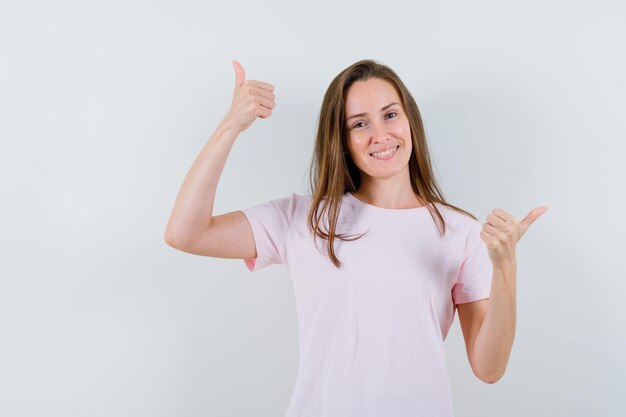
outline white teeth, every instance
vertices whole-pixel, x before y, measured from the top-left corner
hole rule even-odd
[[[376,153],[369,154],[376,157],[384,156],[388,155],[392,153],[396,150],[397,147],[392,148],[384,152]]]

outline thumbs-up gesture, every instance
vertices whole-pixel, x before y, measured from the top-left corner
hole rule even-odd
[[[271,84],[260,81],[252,80],[245,80],[245,73],[244,69],[239,62],[233,60],[233,65],[236,75],[233,97],[230,109],[224,119],[230,123],[241,132],[247,129],[255,121],[257,117],[264,118],[270,117],[275,106],[275,96],[273,93],[274,88]]]
[[[499,208],[494,209],[486,218],[487,222],[483,224],[480,234],[481,239],[485,242],[491,262],[495,266],[503,265],[511,262],[515,262],[515,251],[517,243],[536,219],[549,209],[546,207],[537,207],[531,211],[522,221],[518,221],[514,216]]]

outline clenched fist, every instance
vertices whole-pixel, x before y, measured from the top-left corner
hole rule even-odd
[[[275,96],[273,93],[274,87],[270,84],[265,82],[254,80],[245,80],[245,71],[239,62],[233,60],[233,66],[235,70],[236,76],[233,98],[230,109],[224,119],[226,120],[241,132],[250,127],[257,117],[264,118],[270,117],[275,106]]]

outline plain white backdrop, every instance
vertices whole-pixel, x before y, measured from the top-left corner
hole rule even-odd
[[[626,336],[624,325],[626,202],[624,188],[626,65],[624,54],[626,7],[619,1],[546,1],[288,2],[122,1],[33,1],[2,3],[0,14],[0,415],[8,417],[45,416],[256,416],[281,417],[287,409],[298,367],[297,319],[289,273],[282,264],[251,273],[241,260],[201,257],[180,252],[164,244],[163,235],[172,206],[189,167],[230,106],[235,77],[231,59],[240,61],[248,77],[274,84],[277,106],[270,119],[260,119],[236,141],[217,188],[215,215],[308,190],[308,170],[322,97],[333,76],[358,59],[373,58],[396,70],[420,106],[437,176],[447,200],[473,213],[482,221],[497,206],[522,219],[536,206],[549,206],[518,244],[517,333],[507,372],[495,385],[484,384],[471,373],[457,316],[445,343],[456,416],[617,416],[623,413]]]

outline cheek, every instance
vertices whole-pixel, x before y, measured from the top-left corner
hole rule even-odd
[[[406,135],[410,137],[410,125],[406,122],[402,123],[397,123],[394,127],[396,132],[404,136]]]
[[[404,142],[405,148],[407,153],[410,153],[412,151],[413,145],[411,137],[411,132],[410,127],[407,123],[407,125],[399,126],[398,128],[397,135],[405,139]]]
[[[405,142],[407,149],[412,145],[410,124],[406,123],[407,124],[402,124],[397,126],[396,134],[401,137],[405,139]]]
[[[351,152],[358,152],[363,149],[367,142],[367,138],[364,136],[356,134],[351,134],[350,138],[349,139],[349,148]]]

